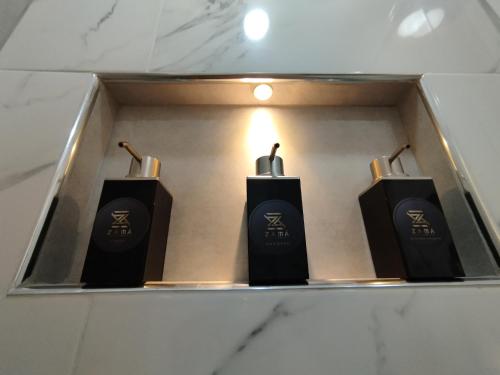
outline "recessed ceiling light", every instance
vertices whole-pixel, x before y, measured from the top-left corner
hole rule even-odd
[[[273,91],[271,86],[267,84],[261,84],[257,86],[256,86],[253,92],[256,99],[261,101],[265,101],[271,98]]]

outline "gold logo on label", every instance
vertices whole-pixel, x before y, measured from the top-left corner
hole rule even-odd
[[[431,223],[425,219],[423,210],[409,210],[405,213],[412,219],[412,225],[411,229],[413,235],[431,235],[435,234],[435,230],[432,227]]]
[[[284,230],[286,229],[286,225],[282,222],[282,213],[266,213],[265,215],[264,213],[264,218],[268,221],[267,228],[269,230]]]
[[[128,219],[129,215],[130,215],[130,211],[126,210],[115,210],[110,214],[113,220],[110,227],[107,232],[108,236],[127,236],[132,233],[130,223]]]
[[[283,214],[278,212],[264,213],[264,217],[267,221],[267,229],[265,232],[265,238],[269,240],[280,240],[287,239],[290,235],[287,229],[287,226],[283,223],[282,218],[283,220]],[[279,245],[284,246],[288,244],[288,242],[269,242],[268,245],[272,245],[276,246]]]

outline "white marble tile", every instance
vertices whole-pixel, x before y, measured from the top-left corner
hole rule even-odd
[[[0,50],[3,45],[17,24],[23,13],[27,7],[31,2],[31,0],[0,0]]]
[[[149,70],[154,72],[177,73],[233,73],[256,72],[283,73],[408,73],[439,72],[484,72],[495,71],[500,63],[500,26],[484,1],[459,0],[455,1],[422,0],[410,2],[399,0],[385,0],[374,2],[362,0],[318,1],[313,4],[305,0],[292,0],[285,3],[256,0],[188,0],[181,2],[165,0]],[[267,13],[268,28],[266,33],[266,19],[258,16],[245,27],[245,16],[255,9],[260,9]],[[260,40],[251,40],[248,35],[260,36],[264,34]]]
[[[0,71],[0,148],[2,157],[0,163],[0,296],[4,294],[12,281],[30,242],[35,226],[47,197],[59,159],[67,142],[80,110],[85,96],[94,82],[91,74],[47,73]]]
[[[147,0],[139,2],[132,0],[92,0],[88,1],[36,0],[32,4],[16,29],[0,52],[0,67],[11,69],[72,70],[95,71],[144,71],[151,52],[161,0]]]
[[[497,358],[500,330],[494,314],[488,313],[497,309],[500,292],[497,288],[450,288],[431,289],[425,288],[286,291],[160,293],[100,296],[95,298],[79,356],[75,363],[75,374],[119,374],[130,373],[153,374],[323,374],[327,373],[350,374],[494,374],[500,370],[500,363]]]
[[[465,187],[470,191],[477,206],[482,215],[497,249],[500,249],[500,197],[499,193],[500,177],[498,170],[498,163],[500,159],[500,108],[498,104],[500,100],[500,75],[440,75],[431,74],[423,76],[422,85],[431,105],[433,111],[446,138],[450,149],[462,174]]]
[[[488,4],[495,12],[499,17],[500,15],[500,0],[483,0],[484,3],[485,1],[487,6]]]
[[[89,296],[32,297],[8,297],[0,301],[0,361],[0,374],[5,375],[9,374],[24,375],[32,374],[43,375],[71,375],[74,362],[88,315],[90,304]]]
[[[162,0],[149,0],[138,3],[132,0],[87,1],[39,0],[34,2],[0,53],[0,67],[8,69],[31,69],[54,70],[154,72],[177,73],[234,73],[257,72],[280,73],[406,73],[415,74],[427,72],[489,72],[500,69],[500,20],[496,12],[498,0],[420,0],[412,2],[401,0],[381,0],[376,3],[366,0],[316,1],[313,7],[307,0],[291,0],[285,4],[260,0],[188,0],[182,1]],[[247,25],[247,35],[244,27],[246,15],[255,8],[267,12],[268,29],[264,34],[266,21],[258,17]],[[252,41],[248,35],[263,38]]]

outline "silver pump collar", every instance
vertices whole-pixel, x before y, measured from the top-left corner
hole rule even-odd
[[[370,168],[373,179],[374,182],[384,177],[403,177],[407,176],[404,171],[399,155],[404,151],[409,148],[410,148],[410,144],[404,144],[395,151],[389,156],[382,156],[371,161]]]
[[[263,176],[273,176],[275,177],[280,176],[284,176],[283,160],[280,156],[275,156],[273,160],[270,160],[269,156],[261,156],[256,161],[256,174]]]
[[[284,176],[283,163],[282,157],[276,156],[276,153],[281,144],[275,143],[271,150],[270,155],[264,156],[259,157],[256,161],[256,174],[262,176],[271,176],[273,177]]]
[[[125,177],[134,178],[159,178],[160,174],[161,164],[160,160],[152,156],[142,156],[133,148],[131,144],[126,141],[122,141],[118,143],[118,146],[127,150],[132,157],[129,170],[129,174]]]
[[[151,156],[142,156],[142,160],[140,162],[133,158],[131,160],[128,177],[133,178],[159,178],[160,176],[161,163],[159,159]]]
[[[399,176],[401,177],[406,176],[400,158],[396,158],[391,164],[389,160],[389,156],[384,156],[372,160],[370,164],[370,168],[373,179],[373,181],[376,181],[383,177],[390,177]]]

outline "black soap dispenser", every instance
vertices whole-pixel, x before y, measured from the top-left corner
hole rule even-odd
[[[433,182],[432,177],[411,177],[405,174],[399,156],[410,145],[405,145],[389,156],[383,156],[371,162],[370,167],[373,178],[373,184],[359,196],[359,200],[376,274],[379,278],[399,278],[414,281],[451,280],[465,276]]]
[[[248,233],[249,285],[269,285],[306,284],[309,277],[300,181],[299,177],[288,177],[283,174],[283,159],[275,155],[279,146],[278,142],[273,147],[270,155],[260,157],[256,161],[257,176],[247,177],[247,209]]]
[[[85,286],[94,288],[105,287],[141,287],[148,281],[157,281],[162,279],[167,240],[172,204],[172,196],[163,186],[159,180],[161,163],[157,158],[139,155],[127,142],[120,142],[119,146],[125,148],[132,156],[129,173],[125,179],[109,179],[104,182],[81,279]]]

